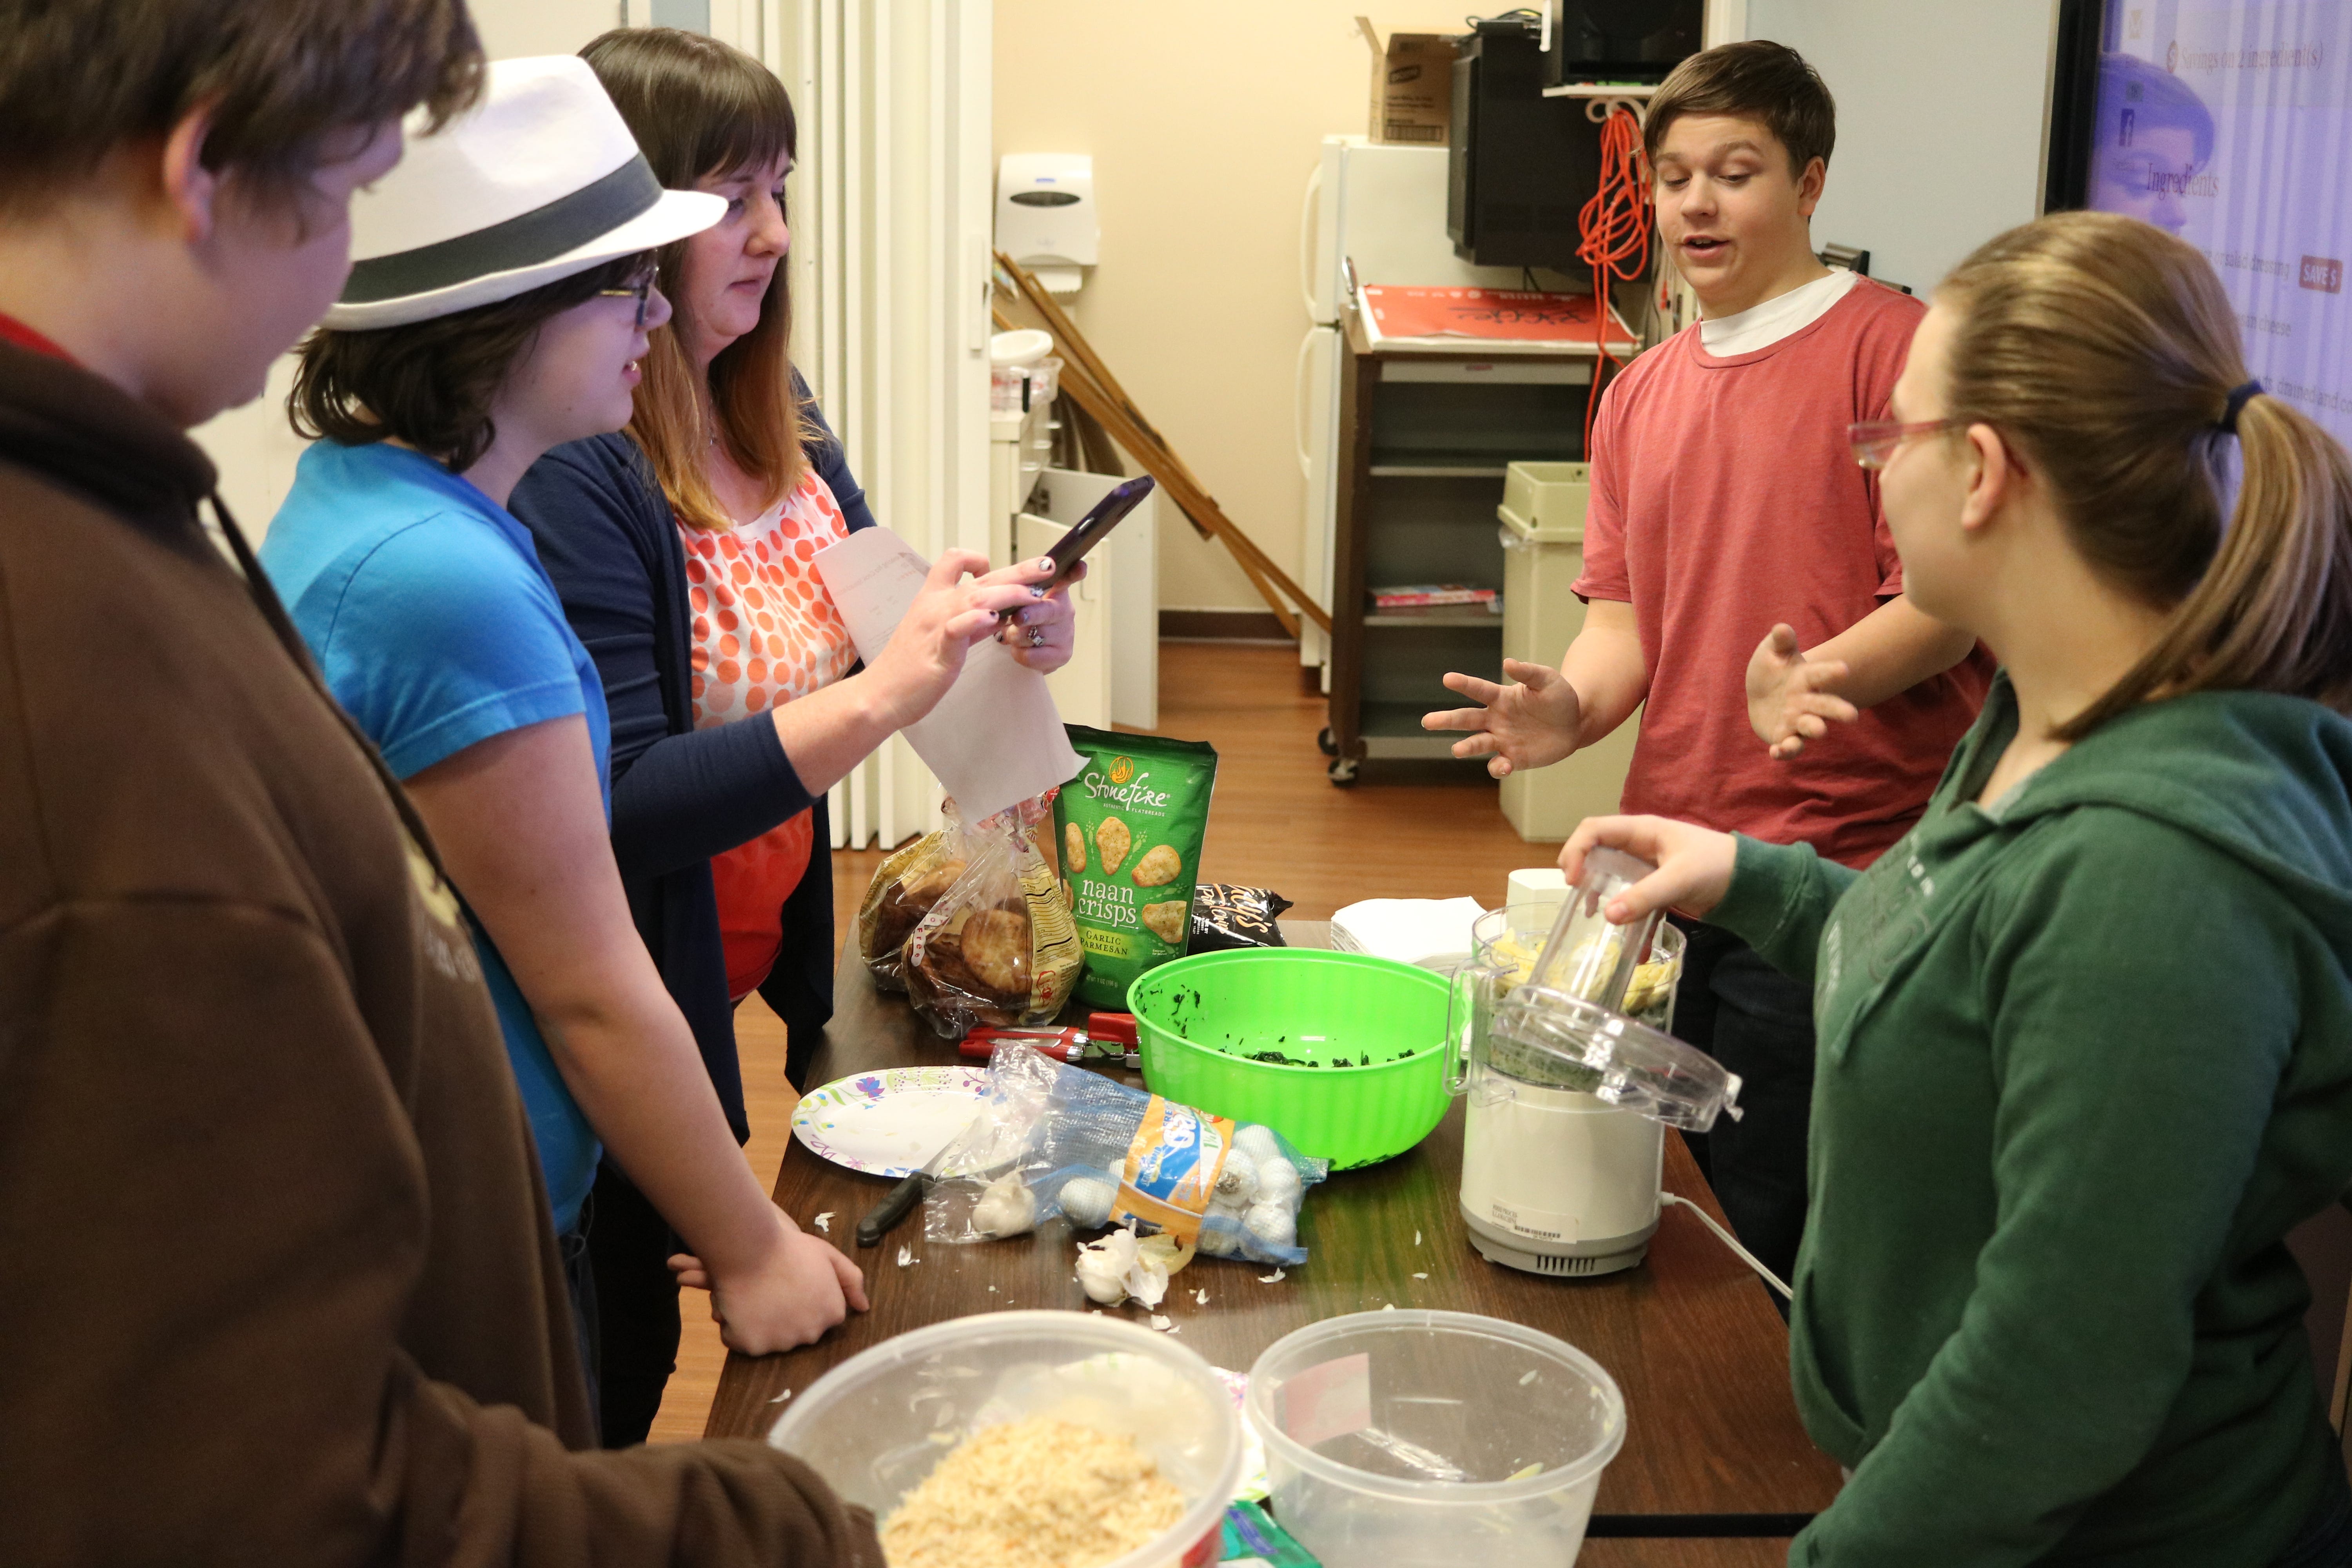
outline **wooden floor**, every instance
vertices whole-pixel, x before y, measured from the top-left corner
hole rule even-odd
[[[1293,902],[1297,918],[1325,919],[1342,905],[1368,897],[1474,897],[1490,908],[1501,902],[1510,869],[1552,863],[1557,847],[1523,842],[1501,816],[1496,785],[1475,769],[1425,764],[1382,773],[1367,767],[1362,782],[1345,791],[1330,785],[1314,738],[1326,721],[1322,699],[1301,691],[1296,651],[1288,647],[1170,642],[1161,644],[1160,733],[1213,742],[1221,763],[1202,867],[1205,879],[1270,887]],[[772,1184],[787,1146],[793,1096],[783,1078],[783,1027],[754,996],[738,1012],[737,1023],[751,1138],[745,1153],[764,1186]],[[656,1442],[699,1438],[725,1355],[698,1293],[688,1292],[681,1360],[651,1436]],[[869,849],[834,854],[837,941],[882,856]]]

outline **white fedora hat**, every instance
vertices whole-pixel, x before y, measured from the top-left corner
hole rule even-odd
[[[724,215],[725,201],[714,194],[664,190],[586,61],[557,55],[491,62],[483,100],[429,136],[412,116],[407,151],[392,173],[352,203],[353,270],[323,325],[337,331],[367,331],[422,321],[503,300],[615,258],[667,244],[712,226]]]

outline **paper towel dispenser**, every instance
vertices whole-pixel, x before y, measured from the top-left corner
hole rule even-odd
[[[1099,226],[1091,156],[1067,153],[1004,154],[1000,163],[995,221],[996,247],[1035,274],[1053,294],[1074,294],[1085,280],[1082,268],[1096,264],[1098,254]]]

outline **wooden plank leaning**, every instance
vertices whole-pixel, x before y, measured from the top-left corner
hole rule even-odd
[[[1200,481],[1143,416],[1066,315],[1026,270],[999,253],[998,263],[1015,284],[1024,304],[1040,319],[1064,357],[1063,385],[1155,479],[1195,524],[1225,544],[1289,635],[1296,637],[1298,615],[1329,633],[1330,616],[1225,515]],[[1001,325],[1013,325],[1001,310],[996,314]]]

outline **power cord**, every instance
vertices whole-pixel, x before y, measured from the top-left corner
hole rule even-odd
[[[1689,1209],[1733,1252],[1784,1299],[1793,1300],[1790,1287],[1774,1274],[1696,1203],[1670,1192],[1661,1192],[1662,1202]]]
[[[1610,112],[1601,131],[1601,172],[1597,190],[1580,211],[1579,258],[1592,269],[1596,359],[1584,424],[1584,457],[1591,460],[1591,431],[1602,384],[1601,361],[1622,367],[1606,345],[1612,279],[1633,283],[1649,269],[1653,206],[1648,183],[1643,178],[1640,121],[1630,109],[1621,107]]]

